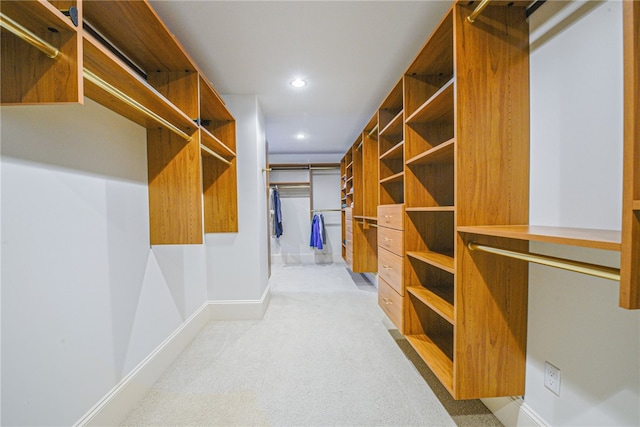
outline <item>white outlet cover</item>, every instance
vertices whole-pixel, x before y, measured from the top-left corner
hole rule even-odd
[[[545,362],[544,381],[545,387],[552,391],[552,392],[558,396],[560,395],[561,372],[560,369],[548,362]]]

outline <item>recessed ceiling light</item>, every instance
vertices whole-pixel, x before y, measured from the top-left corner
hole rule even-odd
[[[296,88],[301,88],[305,86],[306,86],[307,82],[305,80],[298,78],[296,78],[290,82],[291,86],[295,87]]]
[[[306,135],[303,133],[299,133],[297,134],[296,135],[296,139],[301,140],[306,139]]]

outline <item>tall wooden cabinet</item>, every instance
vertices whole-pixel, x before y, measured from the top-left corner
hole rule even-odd
[[[32,0],[28,1],[2,1],[2,22],[5,29],[2,34],[2,104],[17,104],[82,102],[85,95],[108,108],[147,128],[150,234],[151,244],[197,244],[203,242],[203,233],[237,231],[237,202],[235,146],[235,121],[216,92],[177,40],[165,26],[147,1],[119,1],[81,0],[63,1]],[[61,52],[55,56],[46,53],[52,48]],[[74,22],[68,17],[76,14],[78,20]]]
[[[377,182],[378,178],[377,159],[378,148],[377,137],[377,117],[373,117],[341,160],[342,179],[343,235],[343,257],[353,272],[377,272],[377,217],[376,212],[378,201]]]
[[[526,264],[513,260],[500,260],[469,252],[465,235],[457,233],[457,227],[481,224],[528,224],[529,136],[529,63],[528,26],[523,5],[489,5],[473,24],[466,19],[474,9],[459,2],[451,8],[406,72],[404,78],[405,140],[405,290],[405,336],[456,399],[524,394],[528,273]],[[503,240],[498,246],[526,251],[526,244]]]

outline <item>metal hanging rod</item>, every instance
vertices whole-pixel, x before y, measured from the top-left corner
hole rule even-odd
[[[309,211],[314,212],[340,212],[343,210],[341,209],[312,209]]]
[[[191,136],[190,136],[174,125],[151,110],[136,101],[121,91],[105,81],[84,67],[84,77],[88,80],[112,95],[134,108],[151,118],[187,141],[191,141]]]
[[[473,23],[475,20],[489,3],[490,0],[482,0],[470,15],[466,18],[469,23]]]
[[[340,169],[340,165],[323,167],[318,167],[299,165],[301,166],[275,166],[268,168],[263,168],[262,171],[276,171],[297,170],[333,170]]]
[[[200,148],[219,160],[231,166],[232,162],[226,159],[217,153],[214,152],[214,151],[202,144],[200,144]]]
[[[369,137],[373,137],[373,134],[378,132],[378,125],[377,123],[368,134]]]
[[[620,270],[615,268],[608,267],[544,255],[510,250],[469,242],[467,246],[471,250],[477,250],[535,263],[590,275],[616,281],[620,281]]]
[[[60,52],[58,49],[42,39],[24,27],[2,13],[0,13],[0,26],[4,28],[23,40],[40,50],[50,58],[54,59],[58,56]]]

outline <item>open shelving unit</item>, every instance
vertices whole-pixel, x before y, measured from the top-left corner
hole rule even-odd
[[[395,86],[381,105],[378,112],[379,131],[378,135],[379,151],[379,204],[383,205],[392,204],[402,204],[404,200],[404,125],[403,90],[402,79]]]
[[[523,395],[526,346],[527,266],[514,260],[501,260],[498,266],[490,257],[470,253],[460,232],[465,227],[489,224],[522,224],[528,221],[528,28],[522,3],[491,2],[474,25],[466,20],[474,6],[457,1],[444,17],[404,74],[404,198],[405,214],[404,237],[404,336],[455,399]],[[514,249],[522,249],[523,243],[510,243]]]
[[[378,157],[377,116],[373,116],[341,160],[342,182],[342,204],[344,208],[342,225],[343,237],[343,257],[353,272],[376,272],[378,263],[377,250],[377,229],[378,179],[377,161]]]
[[[33,35],[28,45],[11,31],[2,32],[2,104],[82,102],[84,95],[147,129],[147,150],[150,234],[151,244],[198,244],[203,242],[203,233],[237,231],[237,190],[236,186],[235,121],[218,95],[180,44],[164,24],[147,1],[121,1],[81,0],[59,1],[32,0],[2,2],[3,23],[13,19]],[[35,48],[40,43],[58,49],[61,54],[52,59]],[[77,12],[77,25],[64,13],[71,8]]]

